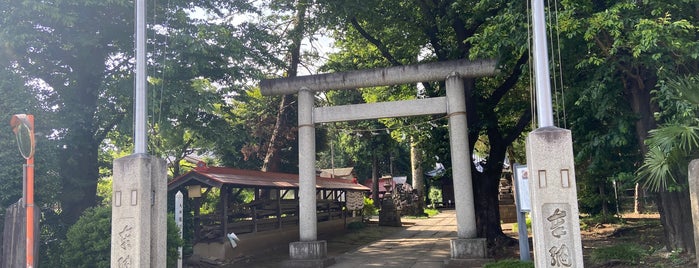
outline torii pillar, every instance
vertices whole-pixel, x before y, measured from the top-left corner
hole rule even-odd
[[[449,120],[450,140],[457,221],[457,237],[451,241],[451,259],[446,261],[449,264],[468,265],[486,258],[486,242],[484,238],[477,238],[474,203],[468,143],[468,136],[463,78],[492,75],[495,71],[495,61],[491,60],[477,61],[458,60],[452,61],[339,73],[264,80],[259,84],[263,95],[282,95],[298,93],[299,161],[299,225],[300,241],[291,243],[289,249],[290,259],[283,264],[288,267],[326,267],[335,262],[327,257],[327,242],[317,240],[316,194],[315,184],[315,124],[320,123],[398,117],[432,114],[448,114]],[[314,93],[318,91],[350,89],[446,80],[447,96],[425,99],[325,107],[314,107]]]

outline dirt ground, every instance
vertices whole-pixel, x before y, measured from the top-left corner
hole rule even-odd
[[[693,267],[697,267],[696,260],[692,254],[681,254],[670,252],[665,248],[663,231],[658,214],[624,214],[622,217],[624,221],[622,224],[607,224],[599,226],[592,226],[580,231],[583,239],[584,255],[586,262],[591,264],[587,267]],[[620,263],[614,260],[609,260],[602,263],[592,263],[589,259],[590,253],[596,248],[617,244],[620,243],[629,243],[641,245],[641,247],[648,250],[649,255],[641,260],[638,264],[630,265]]]
[[[586,267],[616,267],[620,268],[631,267],[697,267],[695,258],[687,254],[678,254],[669,252],[664,248],[662,228],[657,214],[625,214],[623,223],[615,224],[605,224],[594,226],[585,226],[581,231],[583,246],[583,254]],[[358,231],[349,230],[345,233],[331,237],[320,238],[328,241],[328,255],[332,257],[355,250],[369,243],[383,238],[401,230],[415,221],[419,221],[421,219],[407,219],[403,218],[404,227],[383,227],[373,223]],[[647,250],[647,255],[636,263],[625,263],[618,260],[606,260],[598,262],[592,262],[590,255],[594,249],[616,245],[622,243],[634,243]],[[284,260],[288,258],[288,254],[284,249],[264,256],[253,257],[244,262],[254,263],[256,267],[276,267]],[[517,242],[510,245],[492,251],[492,258],[496,260],[507,259],[519,259],[519,250]],[[517,238],[517,233],[511,230],[512,224],[505,224],[502,229],[510,237]]]
[[[582,226],[581,231],[583,250],[583,256],[586,267],[616,267],[620,268],[629,267],[698,267],[695,258],[689,254],[679,254],[667,251],[663,243],[664,236],[658,214],[625,214],[621,216],[623,221],[617,224],[599,224],[595,226]],[[592,261],[591,254],[595,249],[608,247],[620,244],[636,244],[645,251],[646,255],[635,263],[628,263],[612,259],[600,261]],[[518,245],[514,245],[503,248],[495,253],[495,259],[519,259]],[[517,237],[517,233],[503,228],[505,233],[512,237]]]

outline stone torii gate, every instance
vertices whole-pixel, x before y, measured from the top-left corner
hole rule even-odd
[[[290,260],[284,263],[288,266],[311,267],[324,267],[335,262],[327,257],[327,241],[317,241],[317,232],[315,174],[315,124],[320,123],[446,113],[448,117],[456,212],[457,218],[457,238],[451,240],[451,263],[459,263],[470,260],[486,258],[486,242],[484,238],[477,238],[477,234],[468,142],[467,121],[463,79],[494,75],[496,62],[492,60],[469,61],[465,60],[452,61],[347,72],[264,80],[259,83],[263,95],[282,95],[298,93],[299,165],[299,225],[300,241],[291,243],[289,247]],[[314,92],[423,82],[446,81],[446,97],[364,104],[324,107],[314,107]]]

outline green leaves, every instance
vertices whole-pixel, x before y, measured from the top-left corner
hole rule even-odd
[[[644,160],[643,165],[639,168],[638,173],[645,186],[654,191],[680,189],[684,186],[687,174],[687,167],[693,153],[691,153],[699,148],[699,127],[693,126],[667,125],[651,131],[649,137],[646,141],[649,148],[649,151]]]
[[[643,165],[639,168],[638,173],[644,184],[652,190],[657,191],[665,189],[682,189],[685,185],[688,164],[694,158],[699,157],[699,123],[696,119],[699,114],[699,87],[697,76],[686,76],[677,78],[670,78],[655,93],[661,107],[664,111],[660,119],[668,120],[666,124],[649,132],[649,137],[646,141],[649,151],[645,157]]]

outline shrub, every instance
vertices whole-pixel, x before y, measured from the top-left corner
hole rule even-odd
[[[74,225],[69,228],[66,236],[66,240],[63,242],[64,254],[61,259],[65,267],[89,267],[106,268],[110,267],[111,225],[111,207],[94,207],[86,210]]]
[[[365,221],[369,221],[367,220],[372,217],[370,216],[378,215],[378,210],[374,204],[373,199],[366,197],[364,197],[364,207],[362,208],[362,212],[363,218]]]
[[[89,267],[106,268],[110,267],[111,241],[111,207],[97,207],[86,210],[74,225],[69,228],[66,236],[66,240],[62,243],[63,253],[61,260],[64,267]],[[167,267],[174,267],[178,257],[178,253],[177,248],[183,244],[182,239],[179,238],[179,232],[173,217],[170,213],[167,218]]]
[[[429,199],[431,204],[435,204],[441,202],[443,202],[442,192],[441,189],[436,188],[432,187],[429,191],[428,196]]]

